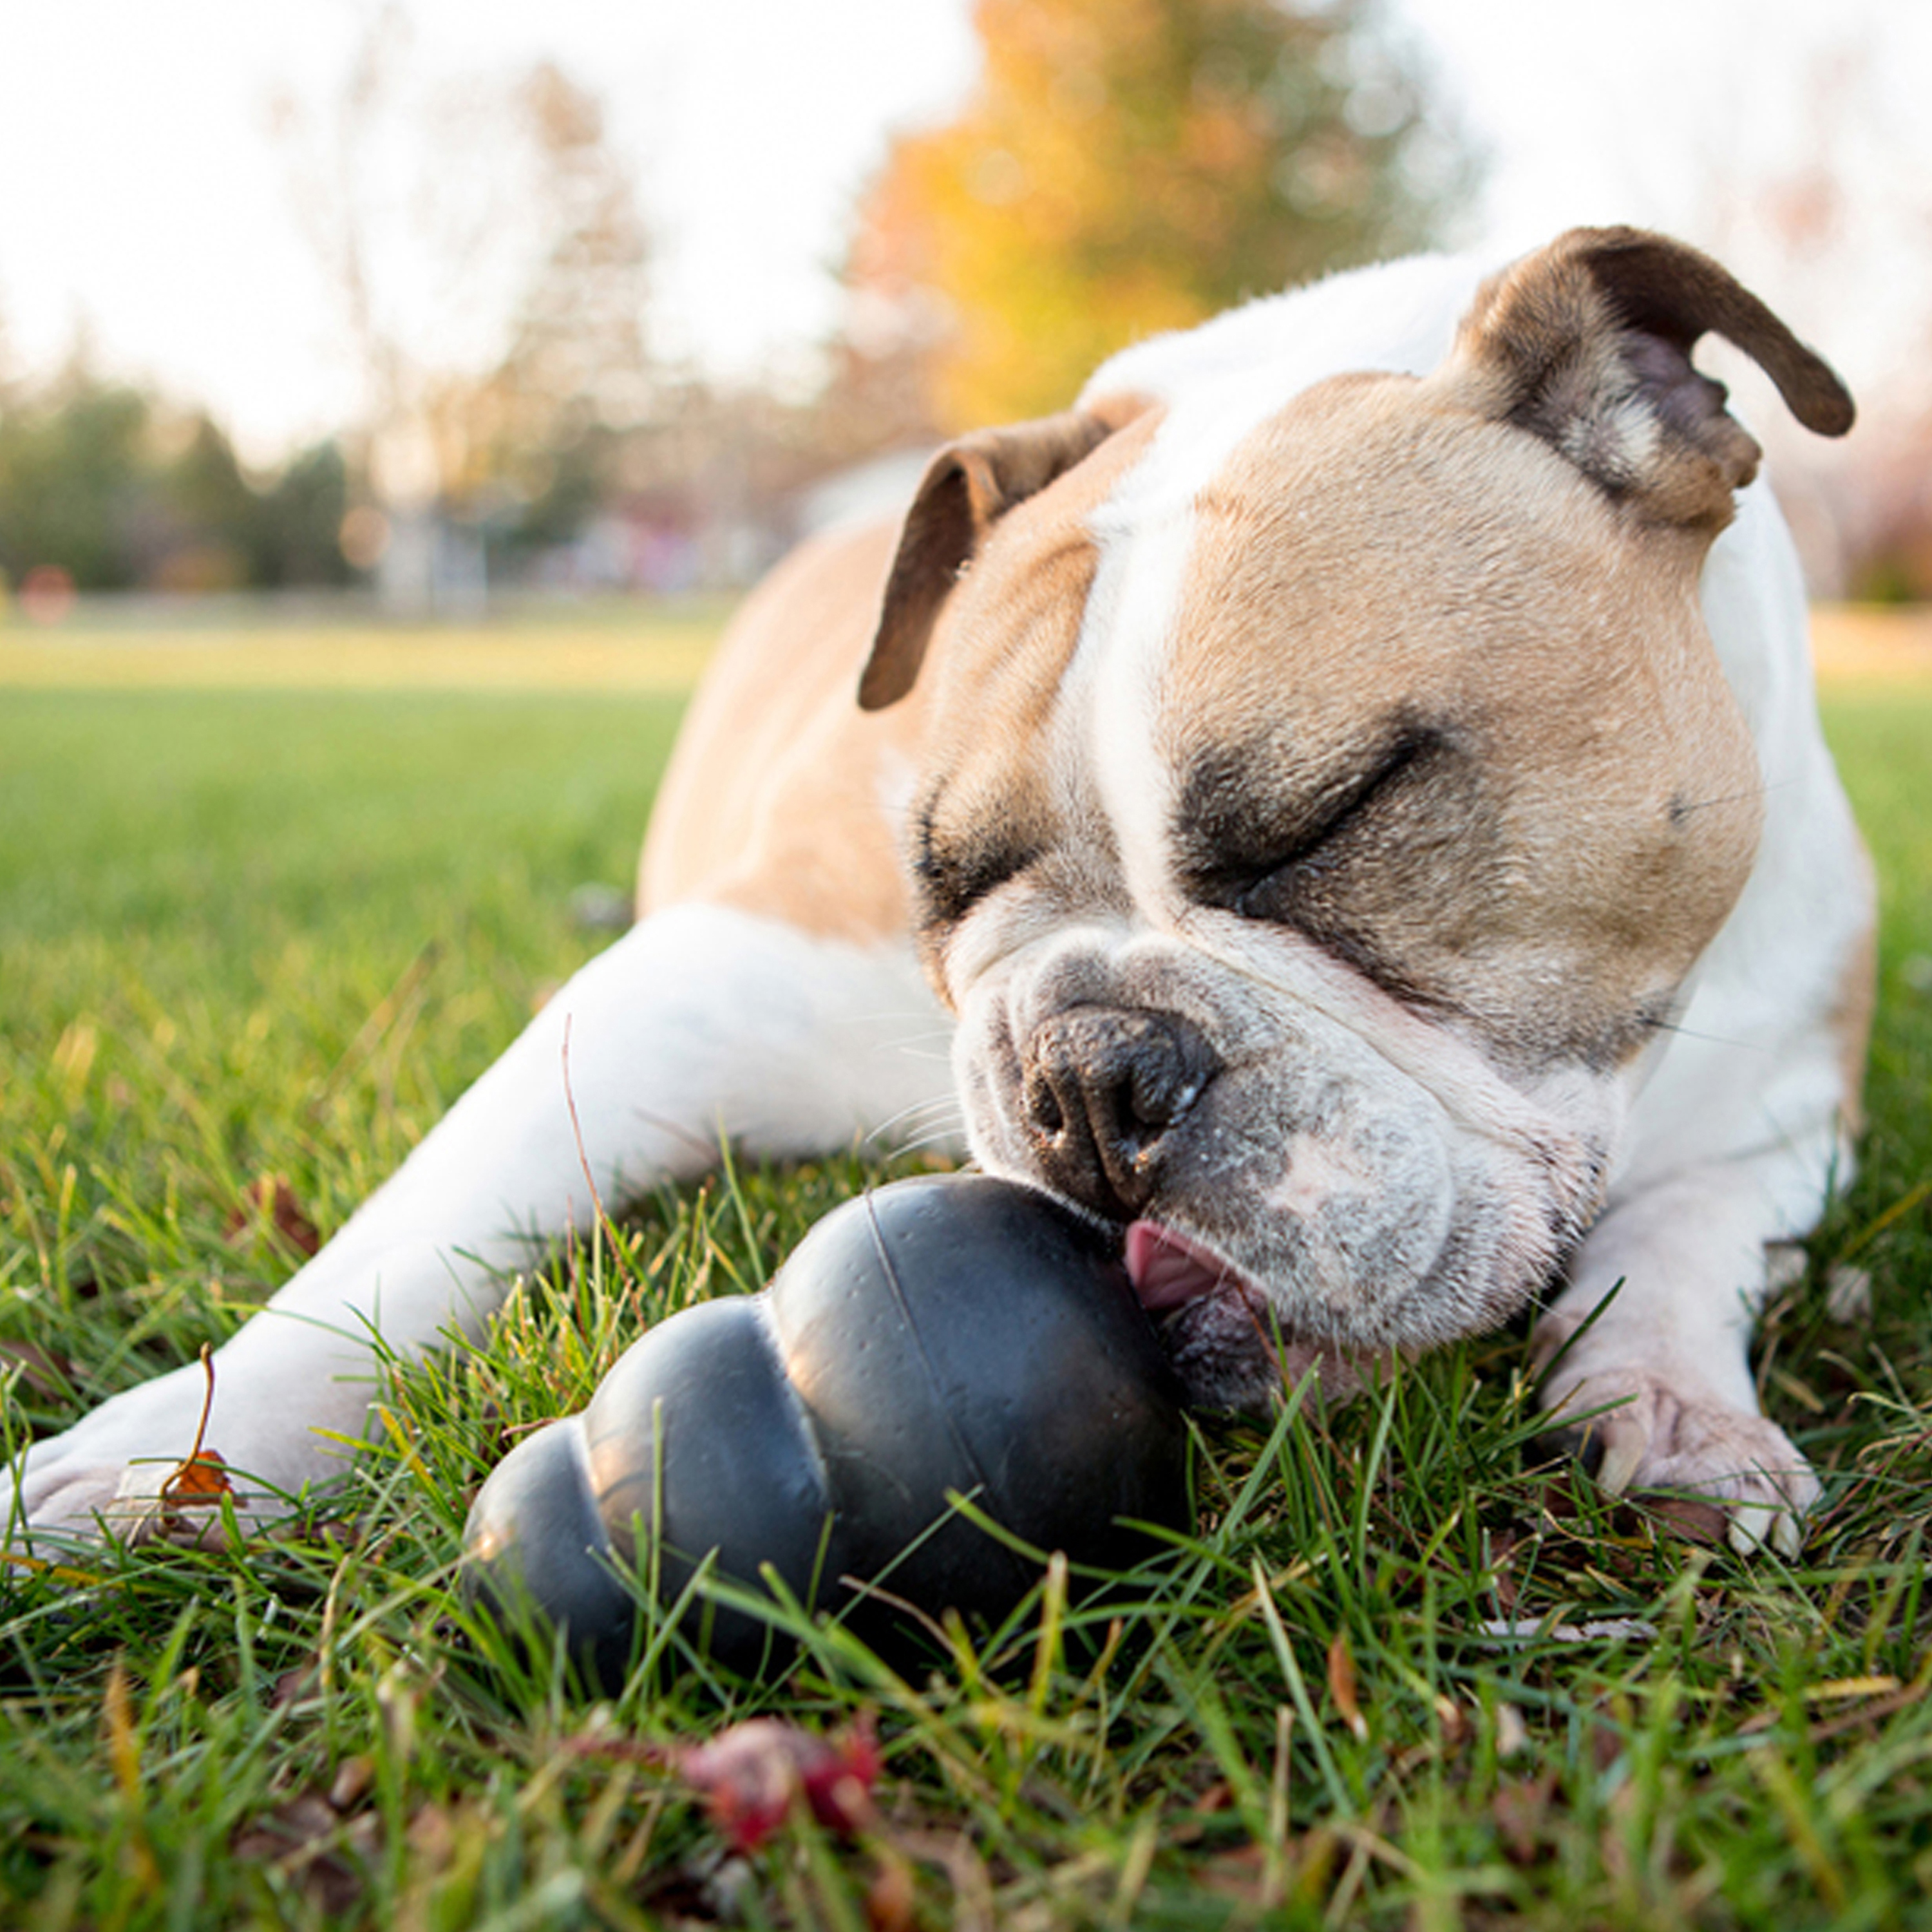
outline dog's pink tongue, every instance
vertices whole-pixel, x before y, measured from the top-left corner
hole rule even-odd
[[[1136,1292],[1144,1306],[1154,1313],[1167,1311],[1225,1288],[1232,1279],[1227,1267],[1176,1231],[1148,1220],[1135,1221],[1126,1231],[1124,1263]]]

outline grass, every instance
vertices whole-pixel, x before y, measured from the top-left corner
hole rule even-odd
[[[748,1173],[647,1202],[615,1238],[528,1282],[481,1348],[394,1372],[388,1430],[331,1514],[234,1551],[110,1551],[79,1585],[16,1570],[0,1581],[0,1926],[637,1926],[729,1913],[751,1924],[1082,1926],[1890,1927],[1932,1920],[1932,1611],[1923,1588],[1932,1458],[1932,688],[1859,684],[1833,701],[1829,722],[1885,881],[1883,986],[1865,1167],[1813,1244],[1814,1269],[1771,1311],[1760,1364],[1767,1404],[1828,1474],[1828,1504],[1799,1564],[1692,1542],[1537,1454],[1517,1333],[1450,1351],[1327,1420],[1294,1414],[1270,1433],[1205,1426],[1197,1444],[1200,1532],[1102,1612],[1050,1582],[1006,1630],[951,1636],[932,1667],[897,1676],[832,1632],[814,1633],[787,1679],[752,1691],[666,1654],[608,1703],[466,1626],[451,1570],[469,1495],[520,1426],[580,1400],[644,1321],[764,1278],[814,1217],[882,1168],[862,1151],[802,1171]],[[272,1174],[326,1232],[596,942],[572,924],[574,887],[624,883],[676,705],[644,689],[522,694],[10,688],[0,704],[0,1329],[14,1438],[230,1332],[293,1258],[247,1192]],[[832,1732],[871,1713],[884,1754],[876,1826],[848,1844],[798,1818],[740,1862],[671,1768],[679,1747],[757,1711]],[[1873,1318],[1835,1322],[1824,1282],[1838,1261],[1870,1271]],[[1500,1616],[1542,1626],[1520,1641],[1484,1634]]]

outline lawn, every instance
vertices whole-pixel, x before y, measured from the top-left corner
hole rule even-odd
[[[1931,1916],[1932,1606],[1922,1595],[1932,1454],[1932,682],[1877,679],[1839,688],[1828,720],[1886,890],[1883,986],[1864,1167],[1766,1323],[1760,1370],[1767,1405],[1828,1476],[1828,1502],[1799,1564],[1690,1541],[1537,1454],[1519,1330],[1433,1358],[1348,1411],[1199,1434],[1199,1534],[1097,1612],[1049,1587],[1006,1630],[952,1635],[930,1668],[899,1676],[834,1634],[813,1636],[789,1678],[754,1690],[664,1656],[607,1704],[466,1627],[449,1580],[467,1498],[520,1425],[582,1400],[608,1360],[656,1315],[764,1279],[816,1214],[885,1168],[865,1148],[808,1171],[749,1174],[647,1202],[611,1240],[528,1283],[481,1350],[394,1375],[388,1433],[328,1515],[233,1552],[111,1552],[78,1582],[12,1568],[0,1582],[0,1927],[628,1926],[730,1916],[754,1925],[1890,1927]],[[676,672],[552,656],[553,680],[506,650],[491,691],[422,688],[437,676],[281,676],[277,688],[92,673],[92,687],[15,663],[0,700],[0,1315],[11,1439],[226,1333],[289,1270],[290,1240],[250,1200],[268,1176],[326,1234],[601,938],[578,924],[579,888],[623,886],[677,709]],[[800,1818],[740,1862],[674,1768],[679,1748],[757,1712],[829,1733],[872,1721],[884,1756],[873,1826],[848,1843]],[[1826,1287],[1834,1263],[1870,1273],[1872,1318],[1835,1320]]]

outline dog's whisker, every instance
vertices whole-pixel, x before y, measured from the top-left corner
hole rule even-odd
[[[912,1103],[875,1125],[869,1138],[888,1134],[908,1123],[922,1123],[927,1125],[937,1125],[961,1118],[961,1112],[956,1098],[951,1096],[936,1096]]]
[[[1781,780],[1761,784],[1737,791],[1693,801],[1675,802],[1671,808],[1671,818],[1678,820],[1694,813],[1718,806],[1753,801],[1786,788],[1793,781]]]
[[[925,1107],[904,1111],[872,1128],[868,1138],[876,1138],[904,1133],[940,1135],[963,1132],[964,1126],[964,1112],[956,1108],[939,1109]]]
[[[1764,1043],[1744,1040],[1688,1028],[1678,1023],[1660,1018],[1644,1016],[1640,1022],[1648,1030],[1748,1052],[1766,1052],[1770,1050]]]
[[[887,1129],[876,1130],[866,1137],[867,1144],[889,1145],[893,1151],[902,1154],[916,1153],[926,1149],[961,1146],[964,1138],[963,1123],[940,1124],[904,1137],[892,1135]]]

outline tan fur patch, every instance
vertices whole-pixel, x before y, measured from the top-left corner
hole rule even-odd
[[[1076,640],[1096,558],[1086,520],[1152,436],[1160,412],[1150,410],[1076,469],[1004,514],[937,620],[932,665],[904,700],[880,712],[861,712],[855,699],[898,532],[887,522],[806,544],[750,596],[730,629],[688,717],[656,803],[640,872],[640,913],[698,897],[784,920],[807,932],[866,944],[904,934],[909,922],[896,818],[918,772],[946,771],[958,788],[955,816],[970,824],[1022,829],[1051,811],[1034,764],[1038,734]],[[935,712],[948,720],[936,746],[926,741]],[[970,694],[947,706],[944,693]]]
[[[1472,416],[1407,378],[1346,378],[1318,386],[1248,438],[1203,499],[1161,706],[1165,756],[1183,776],[1246,750],[1222,789],[1223,816],[1240,798],[1250,826],[1213,827],[1205,847],[1244,850],[1258,868],[1286,856],[1323,797],[1341,797],[1393,743],[1420,748],[1399,776],[1285,892],[1282,914],[1343,955],[1358,945],[1400,991],[1468,1016],[1496,1042],[1538,1058],[1556,1051],[1619,1060],[1640,1047],[1666,995],[1720,925],[1748,874],[1762,812],[1754,753],[1702,625],[1696,586],[1707,536],[1636,519],[1533,436]]]
[[[886,712],[861,713],[855,696],[897,534],[896,523],[884,522],[808,544],[782,564],[742,607],[691,710],[659,794],[640,870],[640,913],[681,899],[704,898],[783,920],[806,932],[864,944],[898,935],[906,929],[905,896],[887,806],[896,767],[908,773],[923,710],[916,697]]]

